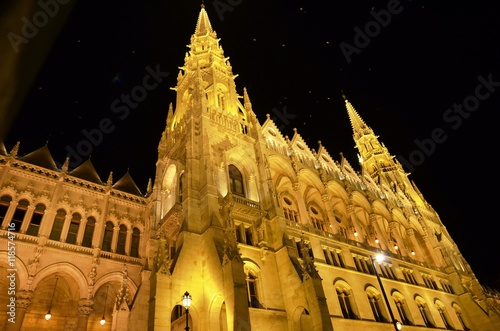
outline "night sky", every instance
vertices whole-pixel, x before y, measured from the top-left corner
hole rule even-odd
[[[496,1],[448,1],[406,0],[341,2],[303,1],[207,0],[205,7],[236,75],[237,91],[242,95],[245,86],[261,124],[269,113],[286,136],[292,137],[295,127],[311,148],[318,149],[319,139],[337,161],[341,151],[355,169],[359,169],[350,125],[342,97],[342,91],[392,154],[401,161],[427,200],[434,208],[481,282],[491,286],[500,278],[500,241],[493,230],[498,219],[498,203],[494,203],[498,181],[494,166],[497,160],[495,111],[500,110],[500,3]],[[154,178],[158,143],[165,126],[168,104],[175,101],[174,85],[200,10],[201,1],[110,0],[98,2],[79,1],[40,73],[5,142],[9,152],[17,140],[21,142],[20,154],[27,154],[47,143],[57,163],[61,164],[68,153],[74,150],[73,166],[90,158],[105,182],[111,170],[115,181],[129,171],[141,190],[145,190],[149,178]],[[143,79],[151,70],[159,72],[157,86],[148,90],[144,99],[125,112],[113,111],[121,98],[143,83]],[[106,133],[94,134],[104,119],[108,124]]]

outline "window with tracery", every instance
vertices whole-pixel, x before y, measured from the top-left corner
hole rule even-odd
[[[347,319],[358,319],[358,318],[355,313],[353,305],[352,293],[351,289],[344,286],[336,286],[336,290],[338,299],[342,313],[343,317]]]
[[[35,209],[31,218],[30,223],[26,232],[26,234],[34,236],[38,235],[42,219],[44,215],[45,211],[46,208],[44,204],[36,204]]]
[[[285,196],[282,199],[282,206],[284,213],[285,218],[290,221],[300,223],[299,213],[298,212],[297,208],[294,203],[291,199]]]
[[[88,217],[87,220],[85,227],[84,233],[83,235],[82,246],[88,247],[92,247],[93,233],[94,235],[95,225],[96,221],[94,217]]]
[[[452,325],[448,314],[445,306],[442,302],[438,301],[436,301],[436,307],[443,322],[447,330],[455,330]]]
[[[127,235],[127,228],[126,226],[122,224],[119,228],[117,244],[116,251],[117,254],[125,254],[125,250]]]
[[[435,327],[431,314],[427,305],[425,301],[421,297],[417,297],[415,301],[417,305],[419,311],[424,322],[427,327]]]
[[[8,210],[12,199],[10,196],[6,195],[5,195],[0,198],[0,224],[1,224],[6,216]]]
[[[111,251],[112,246],[111,248],[112,243],[113,233],[114,226],[112,222],[108,221],[106,224],[104,231],[104,232],[101,249],[104,251],[112,252]]]
[[[66,211],[62,209],[61,209],[57,211],[57,212],[54,219],[50,235],[49,234],[49,239],[59,241],[61,238],[62,230],[65,220],[66,215]]]
[[[20,232],[20,231],[23,221],[28,209],[29,203],[26,199],[23,199],[19,201],[13,216],[11,222],[15,224],[14,231],[16,232]]]
[[[70,222],[68,233],[66,238],[66,242],[72,244],[76,244],[77,237],[80,225],[81,219],[81,215],[77,213],[74,213]]]
[[[385,317],[383,312],[384,310],[382,301],[381,296],[379,292],[372,288],[368,288],[366,292],[367,296],[375,321],[380,322],[387,322],[387,318]]]
[[[131,247],[130,256],[135,257],[139,257],[139,252],[140,236],[140,232],[138,228],[133,228],[132,234],[132,238]]]
[[[317,229],[323,231],[328,231],[324,218],[321,212],[316,207],[311,205],[309,208],[309,214],[311,221],[312,225]]]
[[[237,167],[232,164],[228,166],[230,185],[230,189],[232,193],[242,196],[245,196],[244,191],[243,178],[242,174],[238,169]]]

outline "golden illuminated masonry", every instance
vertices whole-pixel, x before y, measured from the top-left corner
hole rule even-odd
[[[346,98],[345,103],[359,157],[359,172],[343,157],[335,161],[321,143],[313,150],[296,129],[292,137],[284,136],[269,115],[261,124],[255,115],[247,90],[236,88],[235,76],[203,6],[177,79],[175,103],[171,104],[159,143],[155,177],[142,192],[128,173],[117,179],[111,173],[103,182],[90,159],[71,170],[68,160],[58,168],[46,146],[22,155],[22,144],[6,147],[0,143],[0,330],[49,331],[68,330],[110,330],[125,331],[148,330],[238,331],[255,330],[372,330],[461,330],[488,331],[500,330],[499,298],[482,287],[438,216],[399,164]],[[186,291],[192,296],[188,315],[182,301]],[[376,260],[377,254],[383,254],[384,260]]]

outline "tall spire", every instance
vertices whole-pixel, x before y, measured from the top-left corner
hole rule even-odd
[[[204,35],[205,35],[210,32],[213,32],[213,30],[206,11],[205,8],[204,3],[202,3],[200,12],[198,18],[195,31],[195,35],[199,36]]]
[[[350,102],[348,100],[344,93],[343,95],[342,93],[343,98],[345,101],[348,114],[351,124],[353,130],[354,138],[355,139],[357,139],[364,135],[369,134],[373,134],[373,132],[371,128],[367,126]]]

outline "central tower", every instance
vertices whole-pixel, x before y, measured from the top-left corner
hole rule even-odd
[[[233,222],[230,215],[235,214],[250,224],[260,222],[264,215],[263,206],[270,207],[271,201],[261,201],[259,192],[265,185],[259,172],[260,149],[258,123],[246,91],[241,96],[237,93],[234,76],[229,60],[225,55],[205,10],[202,6],[184,61],[177,78],[175,107],[171,104],[168,111],[166,127],[159,142],[156,178],[152,190],[148,265],[151,271],[150,294],[150,330],[176,329],[176,314],[181,314],[183,309],[178,306],[183,292],[188,291],[193,295],[193,304],[189,315],[196,330],[246,330],[250,327],[249,302],[244,264],[238,251]],[[171,320],[165,320],[166,312],[172,312]]]

